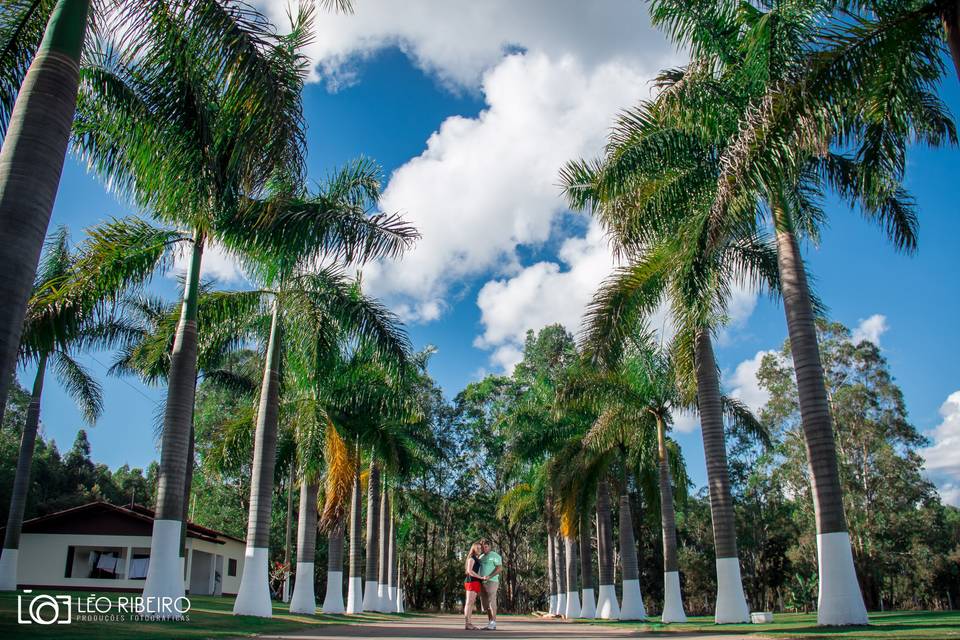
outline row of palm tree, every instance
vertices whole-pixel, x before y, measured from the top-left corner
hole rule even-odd
[[[665,601],[660,618],[666,623],[686,620],[680,588],[674,505],[675,493],[684,496],[688,482],[682,455],[668,433],[676,413],[694,406],[693,397],[678,383],[679,367],[671,354],[660,349],[650,332],[637,331],[615,357],[596,361],[595,345],[585,341],[579,354],[527,385],[518,405],[505,419],[510,438],[510,454],[515,463],[527,467],[527,477],[503,497],[501,511],[513,518],[536,511],[545,514],[550,613],[566,617],[636,620],[648,617],[639,582],[640,561],[633,529],[633,493],[638,491],[644,503],[660,507],[664,564],[663,568]],[[721,395],[721,416],[762,441],[766,432],[743,404]],[[623,601],[618,601],[615,588],[611,486],[616,491],[619,520],[617,527]],[[596,593],[593,588],[593,549],[590,541],[596,537],[600,581]]]
[[[952,2],[836,2],[812,0],[784,3],[651,1],[652,20],[691,54],[688,65],[660,73],[655,97],[623,112],[616,123],[601,158],[570,162],[561,175],[572,208],[592,211],[607,231],[617,254],[625,264],[597,293],[587,315],[585,338],[597,363],[614,362],[652,314],[665,304],[673,321],[671,348],[681,389],[696,400],[704,443],[717,563],[716,622],[747,622],[749,613],[740,578],[724,441],[723,407],[712,335],[723,324],[732,287],[747,284],[783,300],[795,369],[816,514],[820,571],[819,624],[864,624],[867,618],[854,568],[843,508],[832,423],[814,323],[819,304],[810,287],[799,242],[818,238],[824,194],[828,189],[882,227],[898,249],[915,250],[917,220],[912,201],[902,185],[907,144],[915,140],[934,145],[957,142],[954,125],[935,92],[944,70],[941,54],[945,40],[957,61],[957,10]]]

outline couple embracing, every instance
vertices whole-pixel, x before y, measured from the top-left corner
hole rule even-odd
[[[488,624],[483,630],[496,630],[497,595],[499,584],[499,576],[502,570],[502,559],[487,540],[482,540],[472,545],[465,562],[465,586],[466,592],[464,612],[465,618],[465,630],[479,630],[472,623],[472,617],[478,595],[488,618]]]

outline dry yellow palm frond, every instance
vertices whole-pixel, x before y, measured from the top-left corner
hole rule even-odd
[[[562,500],[560,512],[560,534],[566,538],[570,538],[576,536],[578,520],[576,492],[570,491]]]
[[[328,418],[326,430],[326,448],[327,470],[325,488],[325,503],[319,525],[322,531],[328,531],[332,529],[345,518],[348,499],[352,490],[353,481],[356,467],[356,463],[349,449],[332,422]]]

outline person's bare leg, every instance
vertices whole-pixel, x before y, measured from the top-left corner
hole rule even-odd
[[[472,615],[474,610],[477,593],[472,591],[467,591],[466,594],[464,609],[465,623],[465,629],[473,629],[475,628],[472,622]]]

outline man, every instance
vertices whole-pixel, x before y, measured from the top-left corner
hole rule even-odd
[[[483,578],[480,595],[482,605],[488,616],[488,624],[483,630],[496,630],[497,595],[499,584],[499,575],[502,571],[502,558],[492,547],[489,541],[485,539],[481,541],[483,554],[480,559],[480,568],[479,573]]]

